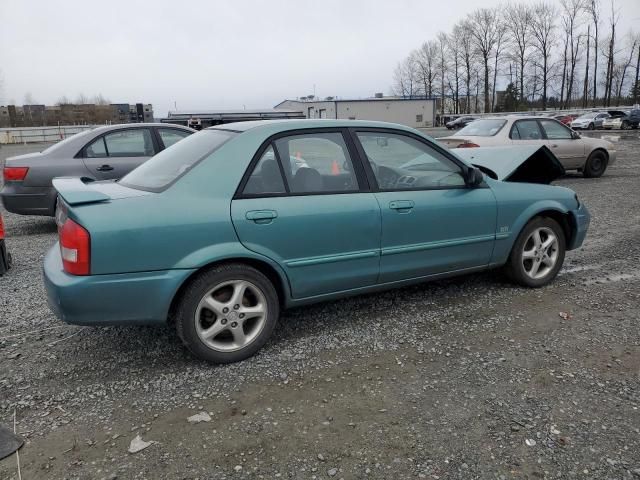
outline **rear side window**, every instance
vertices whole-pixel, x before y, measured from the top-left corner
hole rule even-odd
[[[515,122],[513,126],[510,134],[510,138],[516,140],[535,140],[542,139],[542,134],[539,127],[537,120],[520,120]]]
[[[179,130],[177,129],[159,128],[158,131],[160,137],[165,148],[167,148],[190,135],[191,132]]]
[[[175,144],[172,148],[164,150],[132,171],[120,180],[123,185],[133,188],[151,191],[160,191],[166,188],[172,183],[191,169],[199,162],[211,154],[238,133],[221,130],[204,130],[185,139]]]
[[[286,192],[283,177],[274,152],[273,146],[269,146],[262,156],[252,172],[242,193],[249,196],[281,194]]]
[[[149,129],[144,128],[142,129],[128,130],[118,131],[105,135],[104,139],[109,157],[128,157],[153,156],[155,152],[151,135]]]
[[[88,146],[86,147],[85,152],[85,158],[102,158],[107,157],[107,153],[103,137],[100,137]]]

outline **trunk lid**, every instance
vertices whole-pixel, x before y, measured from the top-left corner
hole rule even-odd
[[[152,193],[123,186],[113,181],[106,181],[100,182],[84,177],[61,177],[53,179],[52,183],[59,195],[70,206],[113,201],[125,198],[139,197],[153,194]]]

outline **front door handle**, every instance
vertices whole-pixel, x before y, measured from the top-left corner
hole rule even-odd
[[[105,172],[107,171],[111,171],[115,168],[109,165],[105,164],[97,168],[97,171]]]
[[[410,200],[397,200],[389,202],[389,208],[396,211],[400,213],[407,213],[411,211],[415,205],[414,201]]]
[[[277,212],[273,210],[253,210],[249,211],[245,214],[246,219],[254,221],[256,223],[263,224],[267,224],[272,222],[277,216]]]
[[[552,144],[551,147],[553,148],[557,148],[558,146],[558,144]]]

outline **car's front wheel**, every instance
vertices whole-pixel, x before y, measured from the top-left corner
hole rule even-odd
[[[605,171],[607,167],[607,158],[603,151],[595,151],[590,154],[584,166],[583,175],[588,178],[596,178],[602,176]]]
[[[279,303],[277,293],[271,281],[257,269],[243,264],[224,264],[209,269],[197,277],[186,288],[180,300],[175,313],[176,328],[179,336],[190,351],[199,358],[214,363],[230,363],[243,360],[255,354],[267,341],[275,328],[279,314]]]
[[[566,240],[563,230],[555,220],[547,217],[536,217],[527,224],[516,240],[506,266],[506,273],[512,280],[521,285],[529,287],[540,287],[548,284],[554,279],[562,266],[564,260],[566,248]]]
[[[624,121],[623,123],[622,121],[621,129],[624,130],[630,129],[630,124],[628,122]]]
[[[589,131],[590,130],[594,130],[595,128],[595,127],[594,123],[590,123],[588,126]]]

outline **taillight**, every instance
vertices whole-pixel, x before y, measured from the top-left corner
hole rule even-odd
[[[29,169],[28,167],[12,167],[4,166],[3,173],[4,181],[23,181],[27,174]]]
[[[472,142],[465,142],[460,144],[455,148],[472,148],[479,147],[481,146],[477,144]]]
[[[4,239],[5,237],[5,233],[3,221],[1,214],[0,217],[0,240]]]
[[[60,247],[64,270],[68,273],[74,275],[89,275],[90,271],[90,236],[87,230],[69,218],[67,218],[62,225],[58,227]]]

